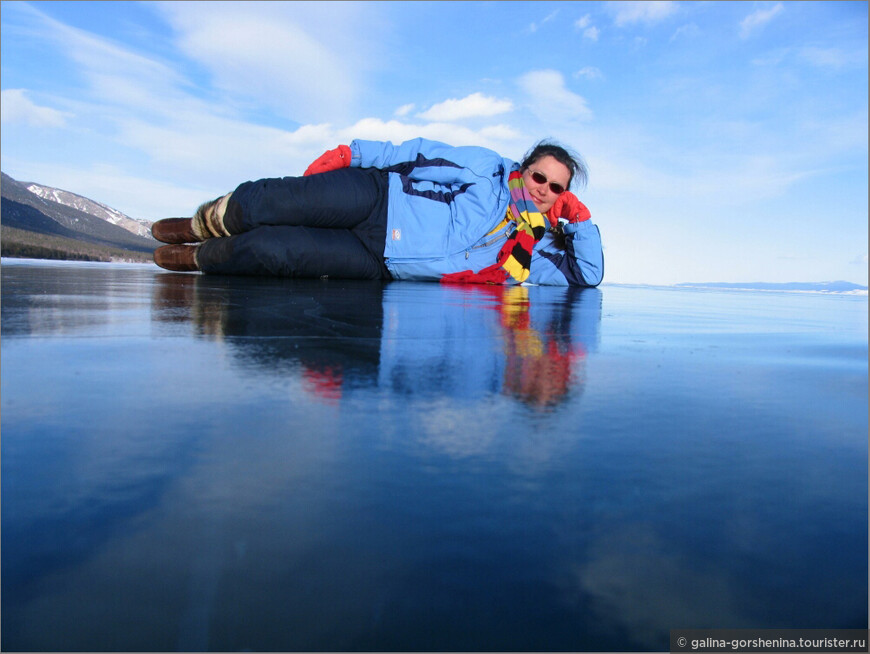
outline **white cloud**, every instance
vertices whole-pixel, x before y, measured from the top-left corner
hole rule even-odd
[[[349,17],[343,14],[358,15],[362,8],[342,4],[337,12],[334,3],[289,4],[281,3],[210,3],[206,12],[199,3],[170,2],[157,5],[175,30],[178,49],[209,71],[213,83],[224,95],[219,102],[231,101],[242,106],[268,107],[279,114],[300,122],[341,119],[349,116],[360,91],[367,66],[364,48],[356,47],[360,30],[343,28]],[[306,20],[303,29],[298,10],[309,17],[320,10],[328,20]],[[328,22],[331,27],[315,34],[316,26]]]
[[[388,141],[399,143],[419,137],[448,143],[455,146],[474,145],[490,148],[508,156],[515,151],[520,152],[529,145],[530,138],[507,125],[500,124],[487,126],[479,130],[474,130],[451,123],[435,122],[422,125],[403,122],[395,120],[385,121],[378,118],[364,118],[349,126],[334,131],[334,142],[349,142],[354,139]]]
[[[591,25],[591,18],[588,13],[581,18],[576,21],[574,25],[576,30],[583,30]]]
[[[866,109],[852,114],[836,116],[810,117],[802,119],[799,124],[803,135],[802,144],[806,150],[813,153],[810,158],[821,157],[825,158],[850,153],[858,153],[866,157],[868,146],[868,127],[867,114]]]
[[[804,63],[820,68],[836,71],[854,67],[867,67],[867,49],[861,49],[849,50],[837,47],[802,46],[804,47],[784,47],[771,50],[753,58],[750,63],[757,66],[777,66],[781,64]]]
[[[757,10],[745,17],[740,24],[740,38],[745,39],[749,38],[753,33],[762,28],[784,9],[782,3],[778,3],[769,8]]]
[[[340,61],[325,47],[318,43],[292,24],[275,24],[253,16],[245,20],[229,19],[201,14],[199,23],[189,29],[182,38],[181,46],[188,56],[210,65],[215,84],[223,90],[245,99],[256,99],[269,105],[286,115],[298,116],[307,105],[319,113],[331,113],[333,108],[355,93],[356,85]],[[295,61],[305,61],[304,67],[287,63]]]
[[[223,170],[232,169],[254,171],[283,167],[283,174],[292,174],[294,159],[298,156],[306,158],[334,133],[330,124],[306,125],[294,131],[282,130],[204,114],[188,114],[167,125],[159,125],[139,118],[119,119],[118,141],[146,154],[158,165],[180,170],[195,169],[201,174],[205,172],[219,176]]]
[[[111,42],[62,23],[47,16],[31,5],[22,3],[15,7],[28,19],[33,21],[33,38],[42,38],[54,48],[58,48],[77,65],[77,71],[87,82],[87,87],[76,95],[76,100],[95,101],[105,108],[122,106],[140,111],[149,111],[162,116],[171,116],[184,106],[191,96],[177,91],[187,83],[172,67],[158,61],[141,56]]]
[[[752,66],[776,66],[780,64],[784,61],[791,55],[792,49],[790,48],[780,48],[764,53],[751,59]]]
[[[510,100],[493,98],[477,92],[460,99],[449,99],[433,106],[426,111],[417,115],[422,119],[437,121],[452,121],[478,117],[487,117],[509,112],[514,108]]]
[[[403,117],[408,115],[415,109],[416,105],[414,103],[411,103],[400,106],[393,114],[398,117]]]
[[[561,122],[573,122],[587,120],[592,117],[592,113],[583,97],[570,91],[565,85],[564,77],[560,72],[553,70],[540,70],[527,73],[518,79],[518,84],[521,90],[530,100],[530,108],[544,123]]]
[[[867,49],[861,50],[847,51],[837,47],[827,48],[812,46],[807,46],[799,49],[799,57],[803,60],[812,65],[824,68],[839,69],[855,65],[862,65],[866,66],[867,60]]]
[[[53,128],[62,127],[66,124],[67,114],[52,108],[37,105],[28,98],[25,89],[8,89],[2,91],[2,97],[0,97],[0,112],[3,124],[24,124],[33,127],[49,127]]]
[[[559,13],[559,12],[558,8],[557,10],[553,11],[542,20],[542,23],[546,23],[556,18],[556,17]]]
[[[524,137],[513,128],[506,125],[500,124],[482,128],[479,133],[482,138],[489,142],[496,141],[505,142],[515,141]]]
[[[694,23],[689,23],[678,28],[671,37],[670,41],[672,42],[683,37],[689,38],[698,36],[700,33],[699,27]]]
[[[559,11],[558,9],[549,14],[538,23],[530,23],[528,30],[533,33],[537,31],[541,25],[551,21],[558,15]]]
[[[623,2],[607,2],[606,7],[613,14],[615,25],[619,27],[637,23],[655,23],[673,14],[677,9],[676,3],[668,1],[627,1]]]
[[[603,78],[603,74],[601,70],[596,67],[592,66],[586,66],[574,73],[574,78],[584,78],[590,80],[599,79]]]
[[[582,31],[584,38],[594,41],[597,41],[600,33],[599,29],[591,24],[591,16],[587,14],[574,22],[575,30]]]

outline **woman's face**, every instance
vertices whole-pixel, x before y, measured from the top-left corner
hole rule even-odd
[[[528,190],[538,210],[542,213],[548,212],[559,195],[550,188],[550,183],[555,183],[563,189],[567,189],[570,179],[570,172],[568,168],[549,154],[538,159],[524,170],[522,174],[526,189]],[[533,176],[536,172],[546,178],[546,182],[536,182]]]

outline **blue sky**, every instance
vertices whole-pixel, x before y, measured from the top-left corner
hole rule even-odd
[[[868,4],[864,2],[316,2],[312,3],[252,2],[1,2],[2,171],[21,181],[34,181],[83,194],[139,219],[189,215],[199,203],[229,191],[248,179],[300,174],[323,151],[356,138],[400,141],[421,136],[457,145],[483,145],[517,160],[540,138],[555,138],[581,154],[590,168],[589,187],[578,191],[601,229],[605,246],[606,282],[662,284],[715,281],[868,281]]]

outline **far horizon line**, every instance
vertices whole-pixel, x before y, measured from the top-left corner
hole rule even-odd
[[[699,289],[775,291],[843,293],[856,292],[868,292],[868,286],[844,280],[837,280],[833,281],[811,282],[678,282],[670,284],[652,284],[625,282],[603,282],[601,286],[637,286],[667,288],[695,288]]]
[[[631,286],[655,288],[703,288],[725,290],[760,290],[783,291],[803,291],[837,293],[841,294],[850,292],[870,290],[867,286],[843,280],[816,282],[677,282],[669,284],[662,284],[635,282],[618,282],[604,281],[599,286]],[[8,256],[4,255],[2,261],[8,263],[18,261],[22,262],[27,261],[55,263],[61,262],[97,264],[109,264],[120,263],[115,261],[86,261],[67,259],[58,259]],[[131,262],[132,265],[139,265],[150,266],[157,265],[150,262]],[[836,285],[843,285],[842,290],[832,290],[825,288]]]

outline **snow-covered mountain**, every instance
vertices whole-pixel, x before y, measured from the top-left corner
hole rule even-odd
[[[31,192],[43,198],[84,212],[118,226],[138,236],[151,237],[150,227],[152,223],[143,219],[134,219],[108,206],[68,191],[27,182],[23,185]]]

